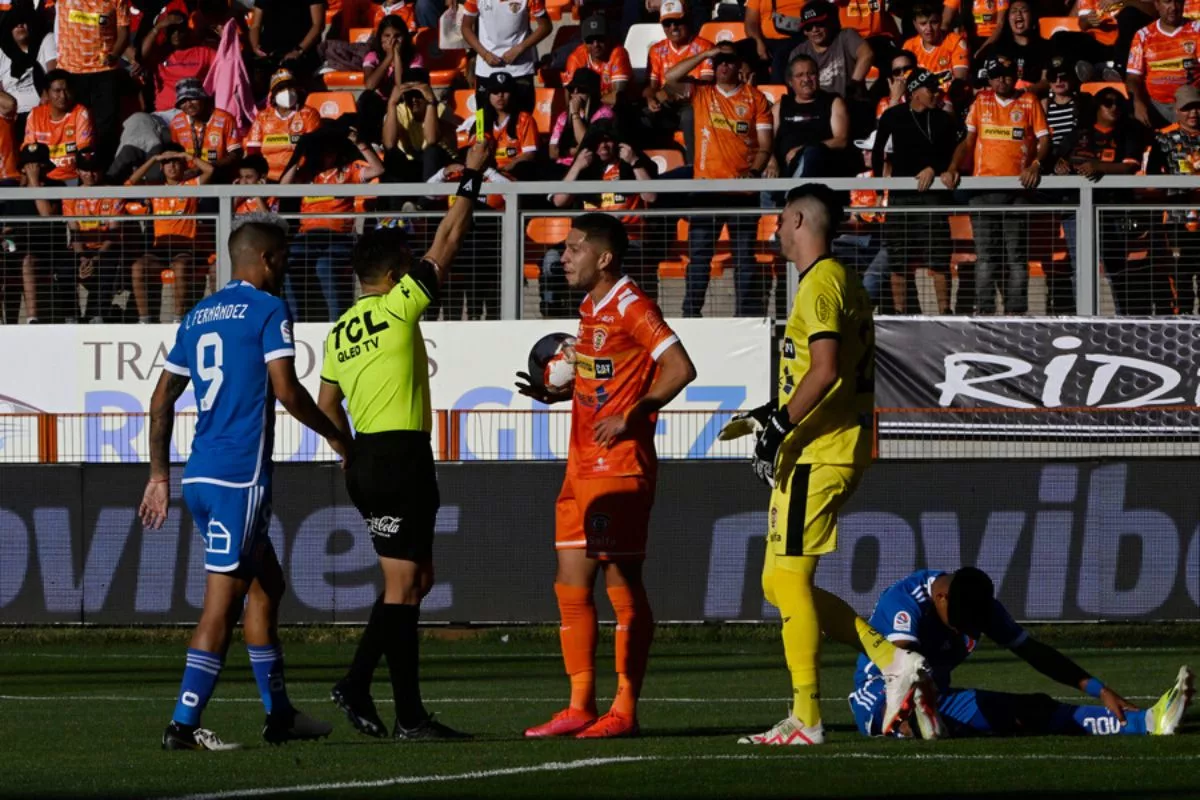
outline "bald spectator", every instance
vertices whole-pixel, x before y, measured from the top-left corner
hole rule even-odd
[[[1040,165],[1050,153],[1050,133],[1041,104],[1033,93],[1016,91],[1016,65],[1002,57],[989,60],[984,68],[991,88],[979,93],[969,111],[966,125],[968,134],[955,153],[955,168],[962,172],[972,165],[974,176],[1014,176],[1026,190],[1035,188],[1040,180]],[[1006,314],[1023,314],[1027,309],[1027,287],[1028,271],[1027,246],[1028,214],[989,210],[971,215],[977,255],[975,304],[977,313],[990,314],[996,311],[996,284],[1003,278],[1002,295]],[[988,206],[1022,205],[1026,199],[1003,192],[983,192],[970,199],[971,205]]]
[[[713,47],[713,43],[696,35],[689,21],[683,0],[663,0],[659,13],[665,39],[651,46],[648,56],[648,84],[644,92],[647,108],[647,122],[658,145],[670,146],[675,131],[683,131],[688,161],[694,159],[694,132],[691,99],[694,85],[713,81],[713,66],[707,60],[700,63],[692,71],[675,82],[667,81],[667,73],[682,60],[707,51]]]
[[[1145,125],[1158,129],[1167,126],[1174,117],[1173,105],[1177,88],[1186,85],[1196,85],[1200,80],[1200,72],[1196,66],[1197,50],[1200,45],[1200,23],[1186,20],[1184,16],[1185,0],[1154,0],[1159,17],[1157,21],[1138,32],[1133,39],[1127,65],[1126,83],[1134,103],[1134,117]]]
[[[57,12],[56,35],[59,53],[57,67],[72,75],[72,87],[77,96],[86,98],[97,136],[97,149],[105,155],[114,152],[120,120],[120,82],[125,73],[121,66],[121,59],[129,43],[130,0],[59,0],[56,6]]]
[[[809,0],[802,13],[802,28],[805,40],[790,53],[789,62],[798,55],[807,55],[815,61],[819,69],[819,84],[821,89],[848,99],[862,95],[865,79],[871,67],[873,55],[870,45],[854,30],[841,28],[837,7],[825,0]]]

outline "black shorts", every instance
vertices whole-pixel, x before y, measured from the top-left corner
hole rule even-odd
[[[392,431],[356,435],[353,456],[345,478],[349,495],[366,522],[377,554],[383,557],[421,562],[431,558],[435,523],[440,501],[429,434],[417,431]]]

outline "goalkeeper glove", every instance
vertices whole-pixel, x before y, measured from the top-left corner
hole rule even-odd
[[[787,405],[769,416],[758,438],[752,460],[752,467],[756,475],[769,486],[774,488],[775,464],[779,449],[786,437],[797,426],[790,421]]]
[[[775,401],[769,401],[761,406],[735,415],[723,426],[718,435],[718,441],[734,440],[750,435],[756,435],[766,424],[772,414],[776,409]]]

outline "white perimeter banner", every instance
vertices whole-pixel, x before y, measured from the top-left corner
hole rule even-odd
[[[173,325],[0,326],[0,414],[47,412],[64,415],[112,415],[87,421],[60,418],[59,449],[66,460],[132,462],[146,459],[146,423],[143,416],[177,330]],[[433,408],[474,412],[462,418],[458,460],[565,457],[566,418],[496,413],[542,408],[514,390],[514,372],[527,369],[528,351],[541,336],[556,331],[575,332],[574,320],[484,322],[431,322],[421,325],[429,356]],[[697,366],[698,379],[667,408],[705,413],[685,418],[660,420],[660,451],[690,458],[735,457],[748,454],[745,441],[715,444],[715,432],[733,410],[765,402],[770,384],[770,322],[765,319],[669,320]],[[324,338],[332,325],[312,323],[296,325],[297,372],[309,391],[317,395]],[[275,456],[278,462],[328,457],[328,451],[292,420],[280,417]],[[19,455],[36,456],[36,421],[0,419],[0,461],[26,460]],[[181,412],[195,412],[195,399],[189,389],[176,407]],[[177,439],[185,455],[190,424],[181,419]]]

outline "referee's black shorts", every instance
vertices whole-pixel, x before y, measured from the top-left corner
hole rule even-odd
[[[353,456],[346,475],[349,496],[366,521],[377,554],[383,557],[421,562],[431,558],[435,524],[440,500],[429,433],[417,431],[390,431],[356,435]]]

